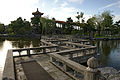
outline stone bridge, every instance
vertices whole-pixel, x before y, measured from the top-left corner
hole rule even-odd
[[[50,59],[49,61],[62,71],[68,75],[72,78],[76,80],[105,80],[105,79],[101,74],[99,70],[97,69],[98,67],[98,62],[96,58],[94,57],[96,54],[96,48],[95,46],[91,46],[89,41],[88,40],[78,39],[67,37],[60,37],[56,36],[50,37],[42,36],[41,42],[41,46],[40,47],[28,48],[14,49],[8,50],[8,51],[5,64],[3,75],[3,80],[5,80],[5,78],[11,79],[12,80],[16,80],[15,63],[14,58],[19,57],[29,56],[30,57],[32,55],[37,55],[44,54],[49,55]],[[83,62],[87,62],[88,66],[87,68],[86,66],[79,64],[81,63],[85,63]],[[16,56],[13,56],[14,52],[18,52],[20,54]],[[30,52],[34,50],[38,51],[34,53],[32,53]],[[22,54],[22,51],[26,51],[26,54]]]

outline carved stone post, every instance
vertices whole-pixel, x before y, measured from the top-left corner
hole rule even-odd
[[[27,50],[27,54],[30,58],[30,49]]]
[[[74,53],[70,52],[69,57],[71,60],[73,58],[73,54]]]
[[[67,70],[67,68],[66,64],[63,64],[63,69],[66,73]]]
[[[46,54],[46,48],[43,48],[42,50],[43,51],[41,52]]]
[[[57,46],[54,50],[57,52],[58,50],[59,52],[59,50]]]
[[[101,72],[97,69],[99,65],[98,66],[98,61],[95,57],[91,57],[90,60],[89,58],[87,62],[88,68],[86,68],[85,75],[84,79],[85,78],[84,80],[99,80],[99,77],[98,77],[100,73]]]
[[[19,52],[19,56],[21,56],[21,51],[19,49],[18,54]]]

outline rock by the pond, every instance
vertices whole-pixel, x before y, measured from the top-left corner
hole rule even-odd
[[[99,70],[100,70],[102,75],[108,80],[120,80],[120,71],[117,71],[115,68],[111,67],[105,67],[103,68],[99,68]]]

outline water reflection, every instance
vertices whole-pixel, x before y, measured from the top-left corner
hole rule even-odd
[[[100,56],[99,58],[102,64],[102,66],[108,66],[113,67],[120,70],[120,62],[119,64],[120,60],[119,57],[120,59],[120,53],[119,55],[120,49],[119,50],[120,46],[120,41],[118,40],[112,40],[110,41],[95,41],[95,43],[98,49],[98,54],[99,52]]]
[[[19,38],[10,39],[12,38],[8,39],[8,40],[12,42],[12,46],[16,48],[21,48],[32,47],[30,46],[36,47],[40,46],[40,39],[36,38],[32,39],[33,38],[21,38],[23,39]],[[32,44],[32,45],[31,46],[31,44]]]

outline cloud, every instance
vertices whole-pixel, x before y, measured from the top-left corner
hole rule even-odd
[[[114,19],[113,17],[113,22],[115,22],[119,20],[120,20],[120,15],[115,15]]]
[[[102,10],[100,9],[104,9],[114,6],[118,6],[120,9],[120,0],[114,3],[109,4],[101,8],[98,9]]]
[[[57,3],[58,1],[59,0],[54,0],[54,3]]]
[[[60,7],[55,7],[55,8],[53,8],[50,11],[49,15],[50,15],[50,18],[55,17],[56,18],[56,20],[66,21],[68,17],[71,17],[75,21],[77,20],[76,17],[75,17],[77,14],[78,11],[81,11],[80,9],[74,7],[69,7],[67,6],[68,4],[65,2],[63,4],[62,3]],[[64,4],[64,5],[63,5]]]
[[[42,5],[42,7],[45,7],[45,2],[43,2]]]
[[[16,19],[16,18],[21,17],[28,19],[26,20],[30,20],[30,19],[32,16],[32,12],[35,10],[36,6],[35,5],[40,1],[38,0],[3,0],[1,1],[0,2],[0,11],[1,9],[0,16],[0,22],[4,23],[5,24],[9,24],[11,20],[12,21]]]
[[[84,0],[68,0],[69,2],[73,2],[82,4]]]
[[[61,7],[65,7],[69,4],[68,3],[64,1],[61,5]]]

